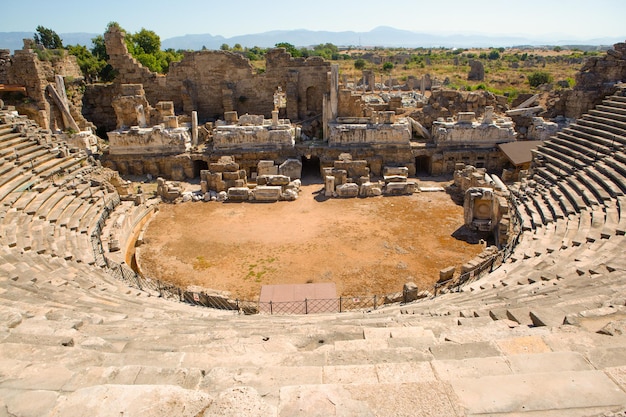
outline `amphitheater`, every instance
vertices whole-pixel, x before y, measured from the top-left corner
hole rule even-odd
[[[547,416],[625,416],[626,407],[626,88],[614,83],[612,92],[568,127],[544,142],[534,153],[532,175],[512,185],[511,212],[519,214],[520,236],[516,245],[497,268],[450,291],[413,302],[341,312],[292,315],[246,314],[246,306],[234,310],[206,308],[166,297],[167,289],[134,282],[132,272],[104,259],[100,250],[108,229],[106,219],[128,219],[125,240],[153,207],[124,204],[118,192],[96,179],[102,168],[82,151],[72,153],[64,143],[31,120],[5,108],[0,115],[0,416]]]

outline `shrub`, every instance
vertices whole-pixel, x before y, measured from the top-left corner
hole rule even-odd
[[[366,64],[364,59],[360,58],[356,60],[355,59],[354,65],[355,69],[360,70],[364,69]]]
[[[535,88],[543,84],[545,84],[549,83],[553,81],[553,77],[548,73],[543,71],[536,71],[529,75],[528,76],[528,80],[531,87]]]

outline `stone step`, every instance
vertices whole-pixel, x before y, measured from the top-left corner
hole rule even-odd
[[[590,115],[584,115],[582,118],[577,120],[576,125],[579,127],[584,127],[589,133],[604,137],[611,141],[611,147],[618,146],[623,146],[626,142],[626,129],[624,129],[604,123],[602,118],[597,117]]]
[[[625,403],[624,393],[604,372],[594,370],[582,371],[543,372],[514,375],[488,376],[476,378],[461,378],[450,382],[459,399],[459,403],[467,415],[504,415],[504,413],[562,412],[571,415],[583,416],[604,411],[611,411]],[[492,396],[494,389],[498,391],[497,397]]]
[[[593,166],[589,167],[584,171],[594,180],[594,182],[602,187],[608,194],[609,198],[614,198],[619,195],[624,195],[624,193],[621,189],[619,185],[610,178],[604,174],[603,170],[599,169],[598,164]],[[607,200],[607,197],[602,199]]]
[[[614,113],[618,115],[626,116],[626,109],[619,106],[605,105],[597,105],[596,108],[597,110],[608,113]]]
[[[594,152],[594,159],[596,159],[602,154],[609,154],[613,148],[610,146],[613,142],[604,138],[592,135],[585,132],[579,127],[578,129],[568,128],[570,130],[565,130],[558,132],[556,138],[552,138],[551,140],[555,140],[562,145],[567,146],[573,146],[579,152],[586,154],[590,152]],[[608,142],[609,146],[606,145]]]
[[[591,110],[588,114],[584,115],[582,119],[596,122],[604,126],[605,129],[609,129],[618,133],[619,136],[616,136],[616,139],[620,139],[620,137],[626,135],[626,123],[616,118],[614,118],[612,114],[600,112],[600,111]]]

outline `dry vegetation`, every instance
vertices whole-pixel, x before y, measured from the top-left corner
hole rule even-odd
[[[403,83],[410,75],[419,78],[427,74],[441,82],[448,80],[446,88],[469,90],[484,89],[497,94],[506,95],[513,99],[519,94],[535,91],[529,84],[528,75],[538,71],[546,72],[551,75],[555,82],[554,88],[564,88],[565,84],[574,87],[574,79],[585,58],[602,53],[597,51],[582,51],[578,49],[556,48],[505,48],[463,49],[430,48],[406,49],[402,48],[390,49],[377,48],[372,50],[354,49],[338,51],[331,62],[339,64],[341,74],[347,76],[349,80],[360,79],[362,71],[356,61],[363,60],[364,68],[371,70],[380,77],[384,75],[386,80],[390,74],[398,83]],[[468,63],[470,59],[480,60],[485,65],[485,81],[468,81],[467,76],[470,68]],[[265,60],[250,61],[257,71],[262,72],[265,68]],[[393,64],[392,70],[384,70],[383,66],[387,62]]]

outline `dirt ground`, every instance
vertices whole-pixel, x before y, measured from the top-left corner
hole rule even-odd
[[[335,282],[338,295],[380,295],[401,291],[404,282],[415,281],[419,288],[431,290],[438,278],[440,269],[453,265],[458,267],[482,251],[483,247],[455,238],[463,223],[463,208],[453,202],[446,192],[424,192],[409,196],[342,199],[324,199],[322,183],[303,186],[300,196],[295,202],[259,203],[203,203],[161,204],[159,213],[151,220],[144,235],[145,242],[137,259],[145,275],[181,285],[199,285],[207,288],[229,291],[233,297],[255,300],[259,297],[261,285],[269,284]],[[430,183],[426,185],[445,185],[449,183]]]

